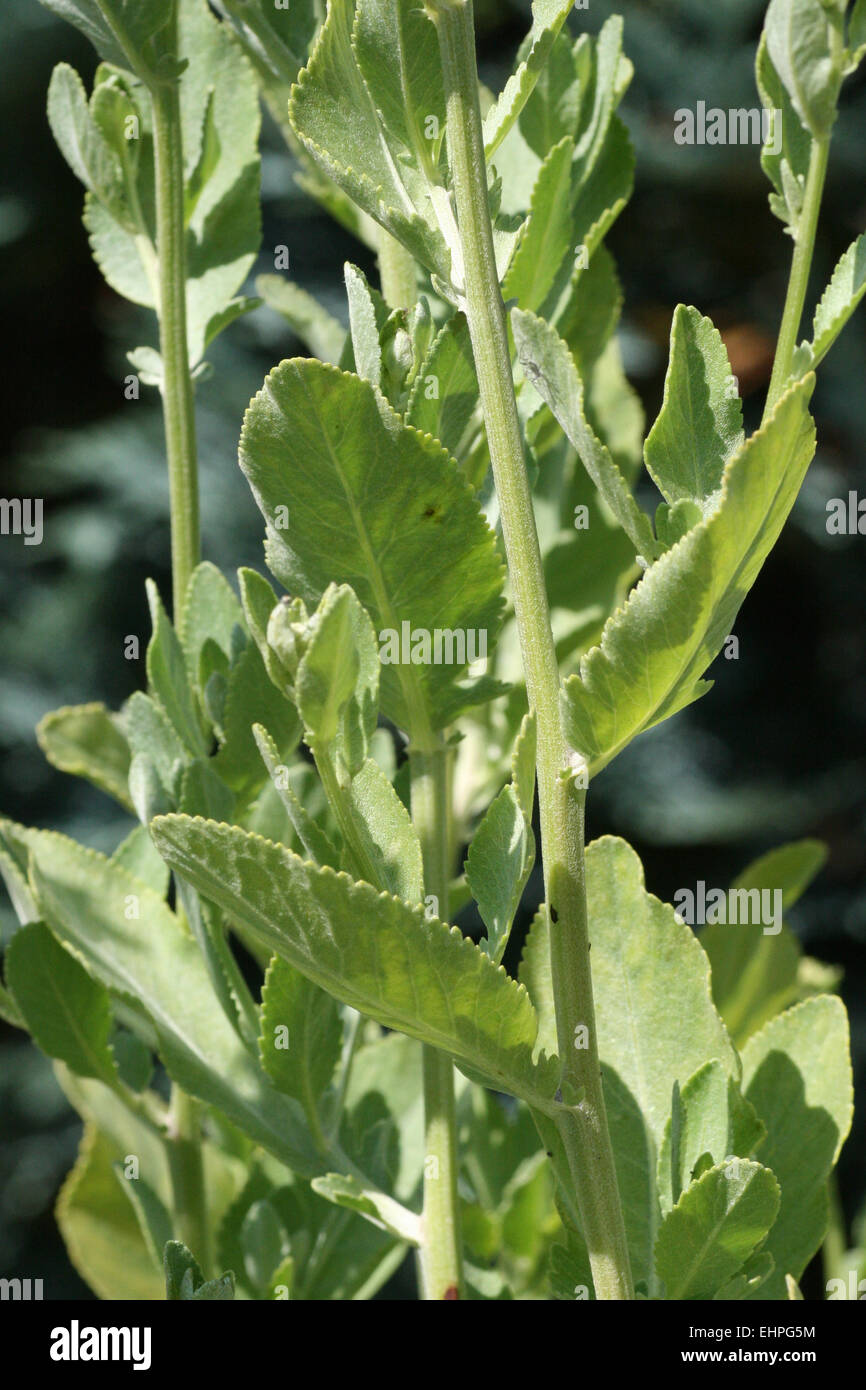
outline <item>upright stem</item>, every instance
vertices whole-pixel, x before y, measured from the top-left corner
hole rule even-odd
[[[828,164],[830,136],[814,140],[812,144],[801,216],[799,222],[786,299],[763,420],[767,420],[783,392],[790,373],[804,306],[813,256],[819,213]]]
[[[422,1237],[419,1258],[421,1290],[424,1300],[458,1300],[462,1293],[462,1255],[457,1184],[458,1167],[453,1064],[448,1056],[426,1045],[423,1049],[425,1148]],[[410,750],[411,803],[412,815],[422,849],[425,891],[437,899],[437,916],[447,923],[449,913],[448,894],[452,868],[451,815],[447,749],[443,741],[431,751]],[[379,235],[379,266],[383,294],[390,307],[410,308],[418,296],[414,260],[402,245],[382,229]]]
[[[426,1045],[423,1050],[423,1076],[425,1121],[424,1182],[422,1236],[419,1258],[423,1299],[436,1301],[460,1299],[462,1292],[462,1258],[457,1184],[458,1166],[453,1065],[449,1056]],[[423,855],[425,891],[437,898],[437,915],[447,923],[449,911],[448,896],[451,871],[451,854],[447,749],[444,745],[432,753],[413,752],[410,756],[412,818],[419,835]]]
[[[178,82],[174,81],[152,87],[154,139],[160,341],[164,376],[162,390],[167,459],[169,472],[174,616],[177,622],[190,577],[199,560],[200,548],[196,439],[193,396],[187,341],[184,195],[184,174]]]
[[[167,1150],[172,1196],[174,1233],[194,1255],[207,1278],[211,1276],[210,1235],[205,1193],[202,1152],[196,1102],[175,1085],[171,1097]]]
[[[177,79],[164,82],[154,81],[150,89],[152,96],[159,298],[158,312],[163,373],[162,398],[169,480],[174,621],[178,621],[191,574],[199,561],[200,547],[197,460],[194,408],[187,339],[184,189],[184,169],[179,87]],[[207,1275],[210,1271],[211,1257],[198,1110],[195,1102],[177,1086],[172,1086],[167,1150],[172,1189],[175,1232],[192,1252]]]
[[[530,706],[536,711],[538,734],[537,766],[546,897],[550,919],[551,960],[561,1071],[561,1107],[557,1122],[567,1152],[598,1299],[633,1299],[629,1257],[601,1083],[589,960],[584,870],[584,794],[574,783],[575,758],[564,737],[559,706],[559,672],[551,629],[544,575],[515,399],[506,321],[494,253],[479,102],[472,0],[427,0],[427,9],[438,29],[446,92],[448,149],[465,272],[465,304],[502,523]],[[579,1048],[574,1044],[581,1024],[588,1030],[588,1046]]]

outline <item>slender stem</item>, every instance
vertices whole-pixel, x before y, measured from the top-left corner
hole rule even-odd
[[[448,149],[465,272],[465,304],[498,498],[530,706],[536,711],[538,730],[537,766],[546,896],[551,924],[551,961],[561,1066],[561,1102],[557,1122],[568,1157],[598,1299],[633,1299],[629,1258],[600,1074],[589,958],[584,871],[584,797],[572,775],[576,760],[565,739],[559,709],[559,672],[551,629],[544,575],[515,398],[505,312],[497,273],[490,220],[475,52],[472,0],[427,0],[427,9],[437,26],[446,88]],[[576,1031],[582,1024],[588,1032],[588,1046],[575,1047]]]
[[[192,1252],[206,1276],[210,1275],[211,1265],[210,1234],[205,1194],[202,1152],[197,1103],[175,1085],[172,1089],[167,1140],[167,1151],[172,1193],[174,1233]]]
[[[462,1293],[462,1253],[457,1185],[458,1165],[453,1063],[447,1055],[425,1045],[423,1055],[425,1149],[422,1238],[418,1259],[422,1297],[426,1300],[459,1299]],[[436,916],[447,922],[449,913],[448,895],[452,866],[451,799],[448,750],[440,737],[431,748],[409,747],[412,816],[422,848],[425,891],[436,898]],[[417,280],[414,259],[401,244],[380,228],[378,241],[380,274],[383,294],[390,307],[411,307],[417,299]]]
[[[198,563],[200,552],[198,483],[194,408],[187,339],[184,199],[184,174],[178,82],[174,81],[152,87],[159,295],[160,342],[164,373],[162,393],[170,494],[173,589],[173,612],[177,622],[192,571]]]
[[[449,1057],[434,1048],[423,1047],[423,1071],[425,1122],[425,1148],[422,1235],[419,1259],[423,1299],[434,1301],[460,1299],[462,1292],[462,1265],[459,1202],[457,1187],[458,1165],[453,1065]],[[411,799],[412,817],[419,836],[423,854],[425,891],[436,898],[436,915],[447,922],[449,910],[448,899],[451,865],[451,844],[449,806],[448,750],[444,744],[433,753],[410,752]]]
[[[191,574],[198,562],[200,551],[197,464],[194,410],[187,340],[184,190],[184,171],[179,87],[176,79],[151,84],[155,172],[156,238],[159,285],[158,312],[163,373],[162,397],[170,494],[173,604],[174,620],[178,620]],[[206,1276],[211,1272],[211,1253],[198,1106],[180,1087],[172,1086],[167,1147],[176,1234],[194,1254]],[[171,22],[176,26],[176,12]]]
[[[767,420],[784,391],[790,373],[804,306],[813,256],[818,220],[828,163],[830,136],[812,142],[802,211],[799,221],[786,299],[763,420]]]

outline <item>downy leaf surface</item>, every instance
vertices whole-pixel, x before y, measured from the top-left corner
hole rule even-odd
[[[637,735],[697,699],[709,686],[699,678],[722,646],[743,601],[790,513],[814,450],[815,428],[806,408],[815,382],[811,375],[783,396],[767,424],[748,440],[726,465],[720,503],[711,516],[696,526],[649,568],[622,608],[606,623],[601,643],[582,658],[580,674],[569,678],[564,687],[564,713],[568,738],[597,772]]]
[[[115,1063],[108,1043],[113,1021],[108,991],[89,975],[79,961],[61,946],[43,923],[32,923],[23,927],[15,934],[6,951],[5,962],[6,980],[28,1028],[41,1050],[82,1076],[97,1078],[111,1084],[116,1080]]]
[[[532,26],[521,48],[521,54],[516,68],[485,119],[484,126],[485,151],[487,158],[491,158],[525,107],[541,74],[544,70],[555,40],[572,8],[573,0],[533,0],[532,10],[533,20]]]
[[[723,1284],[735,1274],[767,1235],[779,1209],[779,1186],[772,1172],[758,1163],[736,1159],[732,1162],[711,1168],[684,1192],[678,1203],[662,1222],[656,1246],[657,1272],[664,1283],[667,1300],[709,1300]]]
[[[746,1043],[742,1053],[744,1093],[768,1131],[759,1152],[761,1162],[772,1169],[781,1187],[781,1208],[765,1247],[775,1260],[774,1274],[754,1295],[760,1299],[785,1299],[785,1275],[798,1279],[823,1239],[828,1223],[827,1179],[850,1128],[852,1112],[852,1085],[847,1015],[841,999],[817,995],[773,1019]]]
[[[128,789],[130,750],[122,729],[122,719],[112,713],[100,702],[65,708],[46,714],[37,727],[37,739],[48,761],[60,771],[84,778],[110,795],[130,812],[133,808]]]
[[[400,80],[401,48],[393,48],[381,57],[384,67],[375,73],[378,97],[374,100],[358,62],[352,31],[356,13],[355,0],[332,0],[311,57],[292,92],[290,114],[292,126],[313,160],[349,197],[407,247],[418,260],[447,283],[451,274],[451,256],[430,201],[430,184],[424,172],[405,159],[406,145],[388,135],[376,104],[391,99]],[[418,8],[406,0],[399,0],[401,22],[412,23],[410,11]],[[377,4],[368,12],[374,17],[383,13]],[[441,74],[437,46],[435,73]],[[425,19],[434,41],[436,36],[431,23]]]
[[[793,375],[799,376],[816,367],[825,357],[866,293],[866,234],[862,234],[848,249],[840,259],[816,309],[812,327],[812,340],[799,346],[793,358]]]
[[[402,644],[405,623],[432,639],[436,630],[465,636],[485,634],[489,653],[501,621],[503,571],[493,537],[467,484],[439,443],[408,428],[369,383],[318,362],[294,359],[275,368],[248,410],[241,439],[240,462],[268,524],[268,566],[289,591],[314,607],[330,582],[348,582],[370,615],[381,642],[389,632]],[[466,668],[443,660],[442,664],[383,663],[381,675],[382,712],[420,740],[430,728],[442,727],[473,699],[474,687],[457,683]],[[290,506],[289,529],[276,528],[277,508]],[[459,639],[450,652],[459,657]]]
[[[586,419],[582,384],[566,345],[552,328],[534,314],[513,310],[512,323],[521,366],[538,393],[551,410],[578,453],[594,484],[639,554],[649,559],[657,555],[658,549],[649,519],[639,507],[609,450],[598,438]]]
[[[100,855],[51,832],[15,830],[30,850],[34,891],[47,924],[62,943],[81,957],[90,972],[114,995],[131,1002],[138,1028],[155,1043],[170,1074],[188,1092],[221,1110],[245,1132],[299,1172],[311,1175],[319,1169],[319,1162],[297,1108],[272,1087],[219,1006],[198,947],[163,901],[138,881]],[[136,903],[139,917],[126,915]]]
[[[492,802],[472,840],[466,867],[466,879],[487,930],[487,935],[479,947],[498,965],[502,960],[516,912],[535,860],[535,843],[532,828],[532,816],[535,786],[536,729],[534,716],[527,714],[524,718],[512,758],[512,779]]]
[[[680,304],[675,311],[671,333],[670,357],[661,410],[644,444],[647,468],[669,505],[684,499],[697,503],[705,516],[711,513],[718,501],[726,463],[743,446],[742,407],[723,341],[713,323],[693,309]]]
[[[424,911],[326,868],[316,869],[285,849],[236,828],[171,815],[156,822],[153,828],[160,852],[184,878],[248,929],[253,936],[341,1000],[382,1023],[451,1053],[457,1062],[485,1075],[491,1084],[546,1105],[556,1084],[550,1066],[533,1067],[531,1059],[537,1023],[527,994],[458,931],[424,915]]]

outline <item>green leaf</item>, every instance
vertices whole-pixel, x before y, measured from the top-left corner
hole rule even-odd
[[[155,585],[152,581],[147,581],[147,593],[153,630],[146,657],[148,682],[152,693],[188,751],[194,755],[206,755],[208,750],[196,710],[188,678],[184,653],[176,633],[166,614]]]
[[[585,124],[582,120],[576,155],[582,181],[586,182],[594,172],[609,141],[612,126],[618,124],[613,112],[631,80],[632,70],[630,62],[622,56],[623,19],[615,14],[606,20],[594,44],[592,54],[592,79],[593,87],[592,106]]]
[[[148,829],[144,824],[134,828],[115,850],[111,857],[111,862],[118,865],[143,882],[160,896],[165,897],[169,887],[169,871],[153,846]]]
[[[568,290],[563,295],[550,322],[567,344],[582,380],[592,380],[592,372],[611,340],[621,315],[623,300],[623,293],[613,258],[605,246],[600,246],[594,252],[585,268],[578,260],[570,275]]]
[[[521,134],[538,158],[543,160],[550,149],[567,135],[577,132],[583,98],[589,74],[591,41],[588,35],[582,35],[575,43],[566,27],[557,35],[531,95],[520,115],[519,126]]]
[[[439,440],[453,457],[462,463],[481,426],[479,415],[479,391],[467,321],[462,313],[451,317],[436,336],[415,378],[405,416],[405,423]]]
[[[367,758],[345,790],[346,800],[360,844],[359,877],[367,877],[368,871],[374,885],[408,902],[417,903],[423,896],[423,873],[421,849],[418,834],[407,810],[388,778],[373,758]]]
[[[263,1067],[279,1090],[293,1097],[303,1105],[306,1114],[316,1121],[321,1097],[329,1085],[341,1053],[342,1043],[342,1022],[336,1001],[278,956],[274,956],[267,971],[262,993],[262,1012],[259,1048]]]
[[[178,11],[178,50],[187,62],[179,81],[188,211],[186,304],[190,368],[195,367],[218,330],[255,303],[233,299],[255,259],[260,239],[258,133],[259,107],[254,74],[227,27],[217,22],[205,0],[180,0]],[[142,131],[136,176],[141,225],[134,229],[123,227],[90,195],[85,203],[85,220],[95,257],[111,287],[126,298],[156,309],[156,292],[153,211],[153,149],[149,98],[142,94]],[[202,164],[203,136],[209,131],[212,157]]]
[[[165,1206],[155,1191],[140,1177],[133,1179],[125,1177],[123,1161],[116,1160],[112,1167],[121,1188],[130,1202],[136,1215],[143,1238],[156,1270],[160,1270],[165,1244],[172,1239],[173,1230],[171,1219]]]
[[[764,109],[769,115],[766,138],[761,155],[761,166],[776,190],[769,198],[771,209],[788,227],[792,235],[797,235],[805,190],[812,141],[794,108],[787,90],[775,68],[768,52],[766,33],[762,33],[756,60],[756,82]]]
[[[407,1221],[405,1209],[400,1208],[385,1194],[369,1190],[353,1175],[331,1173],[313,1179],[311,1184],[313,1191],[335,1205],[361,1214],[371,1219],[383,1229],[404,1242],[420,1245],[422,1239],[420,1217]]]
[[[512,760],[512,780],[491,803],[472,841],[466,867],[466,879],[487,928],[487,937],[479,947],[498,965],[502,960],[516,912],[535,860],[535,846],[532,824],[535,778],[536,725],[534,715],[527,714],[523,720]]]
[[[416,0],[357,0],[353,44],[358,65],[389,141],[399,142],[403,163],[413,163],[432,182],[437,182],[439,156],[444,140],[446,113],[439,44],[435,27]]]
[[[702,1155],[710,1154],[712,1164],[719,1164],[733,1157],[749,1158],[764,1136],[765,1130],[755,1114],[753,1107],[742,1097],[736,1081],[715,1058],[699,1067],[680,1090],[677,1083],[677,1097],[666,1125],[658,1161],[658,1187],[663,1211],[669,1211],[696,1176],[695,1169]]]
[[[197,1262],[187,1247],[180,1242],[173,1240],[166,1243],[164,1254],[165,1282],[165,1297],[167,1301],[225,1301],[234,1299],[234,1275],[229,1272],[214,1280],[206,1281]]]
[[[156,1301],[164,1298],[164,1280],[154,1265],[133,1206],[118,1184],[113,1165],[124,1158],[124,1150],[119,1143],[102,1133],[91,1120],[85,1126],[76,1163],[64,1183],[57,1201],[56,1216],[72,1265],[100,1298]],[[129,1146],[140,1152],[134,1133],[137,1122],[132,1118]]]
[[[61,63],[54,68],[48,90],[48,118],[54,139],[72,171],[85,187],[111,209],[114,215],[122,218],[126,214],[122,192],[123,176],[119,159],[106,141],[89,108],[83,84],[77,72],[67,64]]]
[[[555,330],[534,314],[514,309],[511,318],[520,364],[535,389],[551,410],[578,453],[593,482],[639,554],[650,560],[659,552],[649,519],[637,504],[609,450],[598,438],[586,419],[582,383],[566,346]]]
[[[358,63],[352,41],[355,0],[332,0],[310,60],[292,91],[289,113],[292,126],[313,160],[355,203],[406,246],[415,258],[447,282],[451,272],[451,256],[430,201],[430,186],[425,172],[406,160],[403,143],[385,129]],[[400,67],[400,51],[392,49],[385,57],[386,71],[381,74],[379,88],[391,91]]]
[[[338,868],[339,855],[326,834],[311,817],[296,794],[289,781],[289,770],[281,761],[276,745],[266,730],[257,724],[253,729],[255,740],[271,781],[281,802],[285,808],[297,836],[305,852],[314,863]]]
[[[153,1074],[153,1061],[150,1048],[133,1033],[121,1027],[115,1027],[110,1040],[110,1045],[120,1080],[134,1092],[143,1092],[149,1087]]]
[[[763,1240],[773,1224],[779,1209],[779,1187],[772,1172],[757,1163],[736,1159],[731,1162],[711,1168],[688,1189],[662,1223],[656,1246],[656,1264],[659,1277],[664,1281],[667,1299],[676,1301],[710,1299],[724,1283],[733,1276]]]
[[[39,0],[46,8],[77,27],[94,45],[104,59],[139,72],[149,72],[149,59],[157,53],[149,46],[162,29],[167,25],[172,12],[174,0]]]
[[[120,718],[135,763],[143,758],[152,767],[165,794],[173,802],[179,794],[181,777],[184,768],[191,760],[190,755],[159,703],[141,691],[135,691],[123,708]],[[130,769],[130,785],[133,779]]]
[[[242,608],[230,585],[217,568],[208,561],[197,566],[190,578],[178,627],[178,634],[186,659],[189,682],[194,688],[198,683],[201,651],[208,639],[214,641],[229,659],[233,653],[233,632],[238,627],[243,631],[244,621]]]
[[[793,366],[794,374],[798,376],[816,367],[825,357],[866,293],[866,234],[862,234],[848,249],[839,261],[816,309],[813,322],[811,342],[801,344],[796,352]]]
[[[289,591],[315,606],[330,582],[349,582],[372,619],[381,643],[392,633],[402,659],[403,624],[426,635],[429,646],[437,630],[450,635],[442,664],[393,663],[383,661],[381,695],[382,712],[421,741],[453,719],[455,710],[470,702],[472,687],[459,686],[461,633],[464,659],[473,634],[491,650],[500,623],[502,570],[492,533],[483,521],[478,504],[454,463],[437,443],[406,427],[368,382],[315,361],[293,360],[275,368],[247,412],[240,448],[240,462],[269,525],[267,551],[269,567]],[[290,528],[276,529],[277,510],[292,499]]]
[[[771,1275],[774,1268],[773,1256],[765,1252],[758,1252],[747,1260],[738,1273],[718,1289],[714,1296],[714,1301],[740,1301],[750,1298]]]
[[[847,37],[848,53],[848,62],[846,66],[846,73],[854,72],[866,55],[866,0],[856,0],[849,21]]]
[[[325,868],[315,869],[284,848],[230,827],[173,816],[160,819],[153,828],[161,853],[183,877],[248,929],[251,935],[338,998],[381,1022],[447,1051],[498,1086],[544,1106],[556,1084],[550,1067],[535,1068],[530,1061],[537,1023],[527,995],[459,932],[401,901]]]
[[[377,720],[379,675],[379,655],[373,625],[349,585],[330,585],[326,591],[311,623],[312,635],[297,671],[295,689],[297,703],[313,752],[334,746],[350,775],[357,773],[364,764]]]
[[[219,820],[231,820],[235,803],[235,797],[213,770],[210,760],[196,759],[184,769],[181,779],[177,808],[185,814],[206,816]]]
[[[490,159],[520,115],[545,67],[555,41],[573,5],[573,0],[534,0],[532,7],[533,23],[523,45],[525,56],[518,64],[484,121],[484,140],[486,157]]]
[[[647,894],[640,859],[623,840],[605,836],[587,847],[588,918],[592,924],[593,969],[601,1057],[616,1071],[638,1101],[649,1131],[660,1141],[670,1110],[672,1082],[684,1084],[696,1069],[715,1057],[729,1074],[736,1073],[735,1053],[710,998],[709,963],[690,929],[678,919],[672,907]]]
[[[303,4],[274,5],[273,0],[217,0],[217,9],[227,14],[245,51],[261,76],[274,82],[262,81],[268,97],[274,96],[274,84],[287,99],[289,88],[303,65],[321,21],[319,6]]]
[[[15,832],[31,849],[33,886],[45,920],[60,941],[80,956],[91,973],[112,993],[130,1001],[137,1030],[154,1041],[171,1077],[191,1094],[222,1111],[236,1125],[294,1169],[310,1176],[321,1169],[297,1107],[270,1084],[219,1006],[198,946],[159,897],[106,858],[56,834],[15,828]]]
[[[661,1215],[657,1185],[657,1164],[671,1107],[674,1082],[683,1087],[693,1072],[711,1059],[717,1059],[726,1074],[736,1076],[738,1060],[710,998],[709,964],[691,930],[678,919],[673,909],[646,892],[640,859],[623,840],[605,837],[589,845],[586,858],[588,919],[591,924],[592,962],[599,1051],[603,1070],[605,1096],[635,1280],[647,1280],[653,1293],[653,1247]]]
[[[283,317],[297,336],[316,358],[337,366],[342,357],[346,341],[346,332],[342,325],[307,292],[297,285],[275,274],[257,276],[256,288],[266,305]]]
[[[774,920],[774,929],[769,932],[748,922],[710,923],[701,931],[701,943],[710,958],[714,1001],[739,1047],[768,1020],[800,998],[799,976],[802,954],[798,940],[785,924]],[[735,891],[765,894],[782,893],[781,908],[786,911],[799,897],[826,860],[826,848],[815,840],[803,840],[772,851],[746,868],[731,887]],[[764,913],[748,912],[753,922]]]
[[[743,445],[742,407],[723,340],[712,322],[694,309],[681,305],[675,310],[671,333],[670,357],[661,411],[645,443],[645,460],[648,471],[670,505],[686,498],[699,504],[705,516],[711,513],[718,502],[726,463]]]
[[[503,296],[506,300],[515,299],[522,310],[540,310],[553,284],[562,261],[573,253],[572,200],[572,163],[574,152],[574,140],[567,137],[550,149],[540,169],[530,203],[530,214],[503,282]]]
[[[28,1028],[41,1050],[51,1057],[64,1062],[77,1074],[98,1078],[111,1084],[116,1080],[116,1069],[108,1043],[112,1020],[108,993],[55,939],[42,923],[31,923],[17,931],[7,948],[5,962],[6,980]]]
[[[61,771],[85,778],[117,800],[129,811],[133,810],[128,788],[130,750],[121,728],[121,721],[100,702],[66,707],[43,716],[35,731],[41,748],[50,763]]]
[[[388,307],[378,292],[371,289],[363,273],[347,262],[345,268],[345,277],[355,369],[358,375],[380,388],[382,384],[382,355],[380,337],[388,318]]]
[[[254,724],[261,724],[270,730],[283,761],[287,760],[297,745],[301,728],[295,707],[274,685],[267,672],[258,649],[250,643],[233,665],[229,676],[223,723],[223,741],[215,761],[215,770],[225,783],[242,799],[252,797],[262,785],[264,773],[252,729]]]
[[[4,986],[0,984],[0,1018],[11,1026],[24,1030],[28,1027],[12,996]]]
[[[785,1298],[785,1274],[798,1279],[823,1240],[828,1223],[826,1181],[850,1128],[852,1112],[852,1085],[847,1016],[843,1003],[835,997],[817,995],[773,1019],[745,1044],[742,1055],[744,1092],[768,1131],[761,1149],[761,1160],[774,1171],[781,1188],[781,1208],[765,1249],[774,1256],[776,1269],[757,1296],[763,1299]]]
[[[536,1054],[543,1050],[552,1055],[557,1053],[558,1045],[550,954],[549,922],[546,906],[542,905],[536,913],[525,941],[519,969],[518,979],[526,988],[538,1016],[539,1026],[536,1048]]]
[[[597,772],[639,734],[695,700],[709,688],[699,678],[721,648],[740,607],[784,525],[814,452],[815,431],[806,407],[815,381],[811,375],[783,396],[767,424],[749,439],[726,465],[721,500],[715,512],[650,567],[623,606],[605,625],[601,643],[582,658],[580,674],[565,681],[564,706],[567,737]]]
[[[840,45],[833,44],[834,23],[821,0],[771,0],[764,20],[768,54],[803,125],[818,139],[828,134],[835,119],[837,101],[842,78]]]
[[[241,600],[248,630],[259,651],[271,680],[281,694],[285,693],[285,671],[267,639],[267,631],[270,618],[279,601],[269,581],[257,572],[247,568],[240,568],[238,572]]]
[[[264,1199],[253,1203],[247,1212],[240,1231],[240,1236],[246,1272],[251,1284],[258,1290],[266,1289],[272,1276],[288,1253],[289,1246],[288,1237],[277,1211],[268,1200]]]

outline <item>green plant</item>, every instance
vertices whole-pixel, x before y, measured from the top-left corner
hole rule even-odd
[[[663,407],[648,436],[618,353],[619,283],[604,237],[630,197],[634,159],[616,107],[631,78],[619,20],[575,41],[565,27],[572,0],[539,0],[514,73],[497,99],[478,87],[470,0],[329,0],[277,8],[263,0],[223,0],[218,20],[203,0],[43,0],[93,38],[101,59],[90,98],[70,67],[54,71],[48,112],[59,146],[87,189],[85,224],[109,284],[157,313],[159,344],[130,354],[137,375],[162,392],[172,502],[173,624],[152,585],[146,686],[117,715],[96,704],[56,711],[38,731],[48,759],[110,793],[140,822],[109,858],[53,834],[3,822],[0,864],[21,923],[6,952],[2,1011],[51,1057],[86,1130],[57,1212],[73,1260],[101,1297],[369,1298],[414,1248],[423,1298],[798,1298],[797,1280],[827,1234],[830,1175],[852,1119],[847,1020],[830,971],[804,959],[781,917],[706,927],[700,941],[673,908],[648,895],[637,855],[610,836],[583,848],[589,782],[637,736],[706,693],[705,674],[786,520],[814,451],[813,373],[866,291],[866,241],[845,254],[816,310],[811,341],[797,345],[839,87],[866,52],[866,5],[824,0],[771,0],[757,62],[772,206],[795,241],[791,277],[763,424],[749,437],[721,336],[695,308],[676,309]],[[257,301],[237,297],[259,244],[256,83],[298,158],[304,188],[379,255],[382,293],[347,265],[348,332],[289,280],[265,275],[257,288],[318,355],[277,365],[244,418],[239,459],[267,525],[266,564],[287,595],[254,570],[239,571],[239,595],[199,554],[193,389],[212,339]],[[804,840],[745,868],[729,901],[795,901],[822,864],[822,848]],[[514,980],[501,965],[533,865],[535,780],[545,889]],[[473,899],[488,933],[477,946],[450,922]],[[652,520],[633,493],[642,458],[661,498]]]

